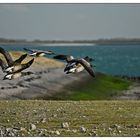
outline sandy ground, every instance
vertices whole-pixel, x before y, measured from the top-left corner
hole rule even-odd
[[[2,80],[4,75],[4,74],[0,69],[0,80],[1,78],[0,85],[0,99],[37,99],[45,96],[46,97],[53,96],[57,92],[63,90],[63,91],[67,91],[67,85],[76,83],[78,80],[78,82],[83,81],[80,79],[87,78],[85,77],[90,78],[90,76],[85,72],[75,75],[73,74],[67,75],[63,72],[63,68],[48,68],[47,65],[43,65],[35,64],[33,66],[28,69],[28,71],[30,71],[34,72],[34,74],[16,79],[12,80]]]

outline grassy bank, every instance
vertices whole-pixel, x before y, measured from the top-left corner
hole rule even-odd
[[[8,136],[11,132],[15,136],[140,136],[140,102],[138,101],[55,101],[29,100],[23,101],[17,100],[15,101],[0,101],[0,129],[4,131],[9,131]],[[63,126],[61,125],[65,123],[68,125]]]
[[[113,96],[117,96],[122,93],[119,91],[126,90],[132,83],[130,81],[122,79],[122,78],[117,77],[109,75],[98,73],[97,74],[95,79],[88,79],[83,82],[79,86],[78,83],[73,82],[72,85],[72,87],[68,86],[69,94],[61,93],[61,92],[52,98],[51,99],[67,100],[105,100],[112,99]]]

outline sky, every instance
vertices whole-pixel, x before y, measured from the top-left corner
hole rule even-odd
[[[39,39],[44,40],[79,40],[86,39],[90,40],[90,39],[113,38],[140,38],[140,4],[100,4],[95,3],[91,4],[53,4],[46,3],[44,4],[4,4],[0,3],[0,38],[26,39],[29,40]]]

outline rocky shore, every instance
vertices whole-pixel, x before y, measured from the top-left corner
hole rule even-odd
[[[136,82],[140,82],[140,76],[129,76],[126,75],[122,76],[118,76],[124,79],[131,80],[129,81]]]
[[[128,80],[132,82],[132,84],[129,88],[129,89],[122,91],[122,94],[119,96],[113,98],[113,99],[122,100],[140,100],[140,76],[118,76],[124,79]]]

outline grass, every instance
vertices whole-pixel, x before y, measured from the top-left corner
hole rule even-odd
[[[53,99],[70,100],[105,100],[112,99],[113,96],[116,96],[122,93],[118,91],[126,90],[131,84],[131,82],[127,80],[125,80],[121,78],[109,75],[105,75],[105,74],[98,73],[95,79],[96,80],[91,79],[87,81],[81,85],[77,87],[78,86],[73,87],[70,94],[67,94],[63,93],[57,94],[57,97],[53,97]]]
[[[96,136],[136,136],[140,135],[140,101],[55,101],[33,100],[27,100],[23,101],[19,100],[13,101],[0,101],[0,126],[16,128],[24,128],[26,131],[19,131],[16,136],[57,136],[54,132],[59,131],[61,136],[94,136],[96,133]],[[66,122],[69,124],[69,128],[61,128],[61,123]],[[30,130],[30,123],[36,125],[36,130]],[[86,132],[81,132],[80,127],[86,128]],[[46,118],[46,122],[41,122],[42,118]],[[43,133],[39,134],[42,129]]]

